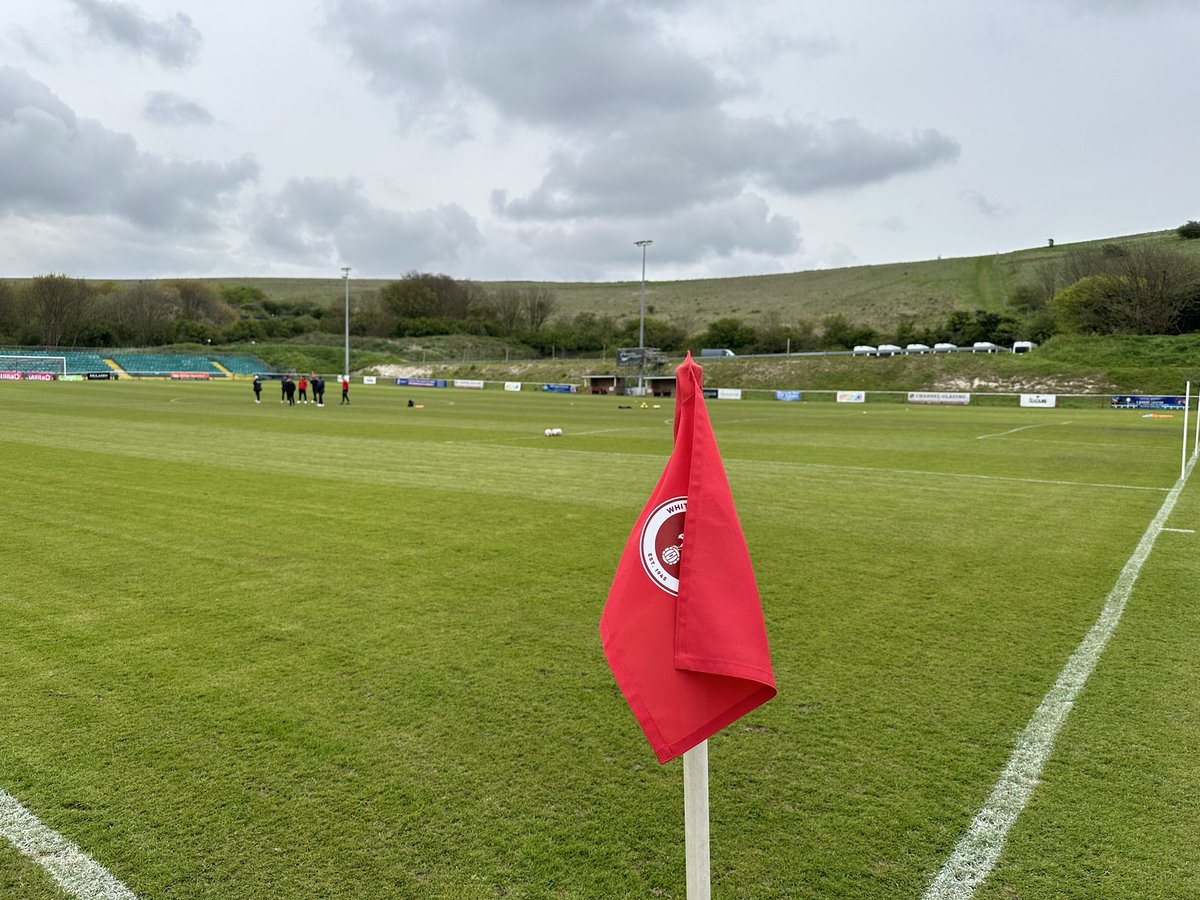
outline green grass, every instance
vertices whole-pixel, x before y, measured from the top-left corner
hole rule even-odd
[[[672,408],[619,410],[620,399],[354,386],[352,407],[284,407],[270,390],[256,407],[247,383],[0,383],[0,499],[7,535],[0,592],[0,785],[145,897],[683,898],[680,765],[658,766],[612,681],[599,646],[597,619],[625,538],[670,452]],[[1085,631],[1178,473],[1180,421],[1116,411],[713,402],[709,405],[759,580],[780,696],[710,741],[715,897],[918,897],[990,791],[1017,735]],[[1196,895],[1196,721],[1195,535],[1162,535],[1111,647],[1081,698],[985,896],[1182,898]],[[57,896],[47,878],[7,846],[0,846],[0,889],[21,900]],[[1170,525],[1193,528],[1200,509],[1190,486]]]

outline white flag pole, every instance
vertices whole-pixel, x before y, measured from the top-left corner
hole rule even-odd
[[[1193,445],[1193,457],[1200,451],[1200,390],[1198,390],[1197,400],[1198,406],[1195,427],[1195,431]]]
[[[711,900],[709,838],[708,765],[707,740],[687,751],[683,754],[686,875],[687,900]]]
[[[1183,444],[1182,449],[1181,472],[1180,478],[1184,477],[1186,469],[1187,454],[1188,419],[1190,411],[1190,391],[1191,381],[1186,382],[1185,407],[1185,414],[1183,432]],[[1200,419],[1200,412],[1198,412],[1198,419]]]

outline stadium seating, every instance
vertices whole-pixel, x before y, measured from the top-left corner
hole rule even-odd
[[[250,375],[273,372],[273,368],[254,356],[241,356],[221,355],[212,357],[213,360],[223,366],[235,375]]]

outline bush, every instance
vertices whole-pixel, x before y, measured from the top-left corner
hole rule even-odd
[[[1200,238],[1200,221],[1190,220],[1176,230],[1178,235],[1185,239],[1195,239]]]

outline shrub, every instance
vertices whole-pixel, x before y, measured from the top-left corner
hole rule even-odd
[[[1193,239],[1200,238],[1200,221],[1190,220],[1176,230],[1178,235],[1185,239]]]

